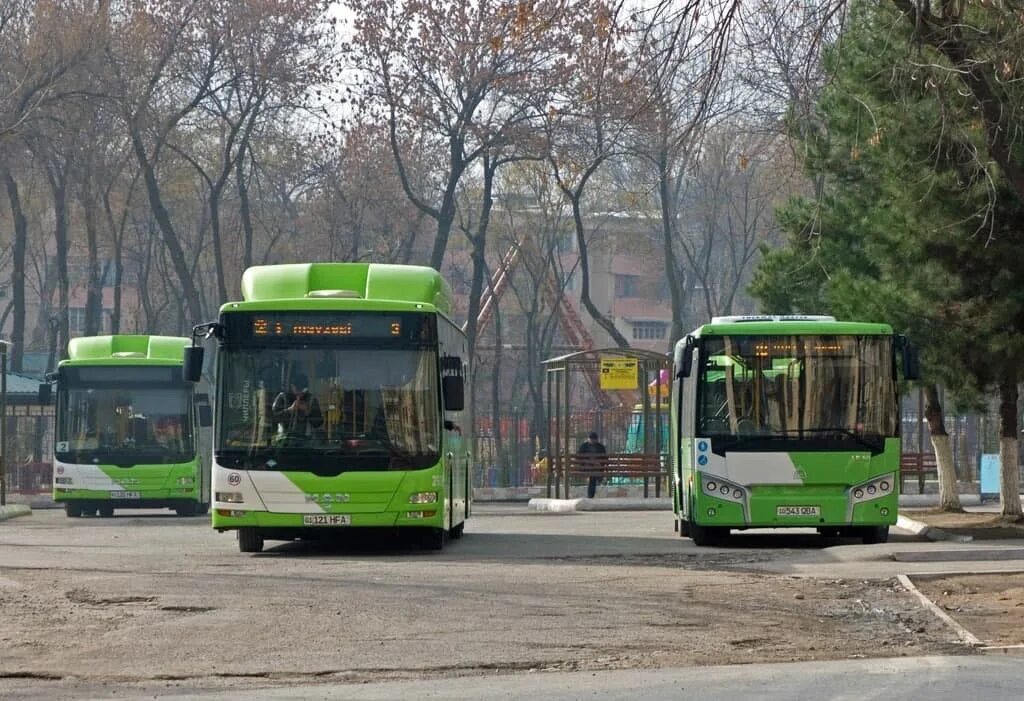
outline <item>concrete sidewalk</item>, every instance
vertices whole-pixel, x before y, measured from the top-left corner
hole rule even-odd
[[[668,497],[653,498],[611,497],[555,499],[551,498],[536,497],[528,500],[529,510],[555,512],[633,510],[672,510],[672,499]],[[899,500],[899,509],[921,509],[939,506],[938,495],[924,494],[922,495],[900,495]],[[970,510],[999,511],[998,503],[983,504],[979,495],[961,495],[961,505]]]

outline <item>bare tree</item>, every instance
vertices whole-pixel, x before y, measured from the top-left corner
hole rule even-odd
[[[218,87],[215,83],[224,46],[224,34],[208,18],[214,7],[198,0],[167,0],[158,4],[128,5],[111,33],[108,68],[114,85],[113,95],[130,139],[133,154],[138,164],[149,204],[167,250],[190,317],[194,321],[200,320],[205,312],[181,236],[166,204],[158,169],[179,124],[195,111]]]
[[[354,16],[355,37],[346,50],[360,77],[355,99],[366,113],[386,119],[392,150],[405,193],[416,207],[438,224],[429,264],[440,269],[456,214],[458,185],[469,169],[506,138],[508,131],[537,116],[520,96],[548,94],[562,79],[575,42],[573,18],[594,16],[591,0],[528,0],[513,6],[498,0],[484,0],[473,3],[452,3],[441,0],[393,2],[389,0],[346,0],[346,5]],[[419,150],[442,155],[442,164],[429,186],[420,190],[408,175],[405,158],[414,143]]]
[[[650,168],[658,208],[664,261],[672,307],[671,343],[685,333],[687,299],[695,287],[680,259],[676,244],[680,237],[679,224],[684,215],[680,208],[681,196],[701,139],[707,126],[735,109],[730,100],[722,100],[720,85],[732,39],[738,4],[732,0],[723,0],[705,4],[691,0],[679,6],[669,3],[659,3],[644,16],[637,54],[638,69],[645,91],[645,109],[637,122],[635,153]]]
[[[580,41],[575,64],[561,96],[544,111],[549,142],[549,160],[556,183],[571,207],[580,267],[581,303],[595,322],[604,329],[618,346],[625,348],[630,344],[608,316],[598,309],[591,296],[589,244],[583,213],[583,198],[593,178],[607,161],[625,152],[627,131],[638,113],[638,95],[634,90],[624,39],[628,30],[621,22],[621,5],[600,7],[596,15],[583,18],[578,29]]]

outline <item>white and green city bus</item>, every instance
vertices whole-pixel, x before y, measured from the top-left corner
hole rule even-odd
[[[218,342],[212,526],[219,531],[236,530],[241,552],[260,552],[266,540],[293,540],[375,528],[414,533],[426,548],[441,549],[448,537],[460,538],[471,507],[469,434],[462,431],[464,381],[468,356],[465,334],[449,317],[450,289],[438,272],[426,267],[359,263],[313,263],[252,267],[243,273],[243,301],[224,304],[217,322],[196,326],[196,336],[214,336]],[[186,352],[186,377],[193,378],[204,351],[198,345]]]
[[[51,379],[55,380],[57,393],[53,482],[53,496],[71,518],[94,513],[109,517],[118,508],[170,508],[180,515],[198,515],[208,511],[210,500],[208,436],[212,415],[208,394],[198,392],[195,385],[182,379],[182,352],[189,343],[187,338],[139,335],[116,335],[75,338],[68,343],[68,358],[60,362]],[[48,401],[50,384],[41,386],[41,397]]]
[[[845,322],[826,316],[748,316],[715,318],[683,338],[674,349],[671,447],[674,481],[674,507],[677,531],[702,546],[727,536],[731,529],[770,528],[814,528],[824,535],[860,537],[865,543],[884,542],[897,518],[900,446],[900,422],[896,355],[900,350],[906,379],[916,379],[917,357],[909,344],[886,324]]]

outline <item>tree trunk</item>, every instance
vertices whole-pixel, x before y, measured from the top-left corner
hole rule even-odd
[[[102,271],[99,258],[99,248],[96,203],[90,184],[87,182],[80,194],[79,200],[82,207],[84,224],[86,231],[88,267],[84,333],[88,336],[97,335],[101,332],[103,307],[102,292]]]
[[[1018,419],[1018,388],[1015,380],[1008,380],[1000,383],[1000,491],[1001,513],[1003,517],[1017,521],[1024,519],[1020,495]]]
[[[27,221],[22,210],[19,189],[16,181],[8,171],[4,170],[3,174],[12,214],[14,233],[12,257],[12,275],[11,280],[13,312],[13,321],[9,362],[11,371],[19,373],[23,370],[23,366],[26,313],[25,287],[27,238],[28,232]]]
[[[662,152],[659,162],[659,186],[662,226],[662,243],[665,269],[671,301],[672,325],[670,331],[669,348],[674,349],[676,342],[680,340],[687,331],[684,327],[683,321],[685,316],[684,306],[685,298],[681,289],[686,280],[681,280],[679,272],[673,243],[674,239],[674,217],[669,184],[667,157]]]
[[[128,211],[128,204],[126,204],[122,214],[120,226],[116,225],[110,198],[110,190],[108,187],[103,196],[103,202],[106,219],[112,242],[114,271],[113,278],[113,300],[111,314],[111,334],[120,334],[122,311],[123,261],[123,245],[125,224]],[[130,200],[131,188],[128,193]]]
[[[170,255],[173,267],[178,278],[189,315],[195,324],[203,320],[203,309],[196,285],[193,279],[179,238],[172,224],[169,213],[164,205],[155,171],[147,155],[141,137],[134,128],[131,134],[133,150],[141,171],[152,213],[162,235],[164,243]]]
[[[589,256],[580,207],[579,196],[570,197],[571,201],[580,263],[581,289],[581,304],[586,308],[592,319],[608,333],[619,348],[629,348],[629,342],[614,325],[613,321],[599,311],[590,296]]]
[[[251,208],[247,184],[245,179],[244,164],[244,153],[239,155],[235,165],[237,190],[239,198],[239,210],[243,233],[244,242],[243,247],[243,270],[253,265],[254,257],[254,228],[252,223]],[[227,301],[226,297],[223,301]]]
[[[209,197],[209,202],[211,237],[213,246],[215,267],[215,273],[219,300],[223,303],[228,300],[220,225],[220,200],[222,195],[221,188],[215,184],[211,189]]]
[[[499,459],[505,487],[518,486],[513,484],[511,464],[505,449],[505,443],[501,423],[501,367],[502,363],[501,346],[502,341],[500,309],[495,309],[494,325],[495,329],[495,343],[494,360],[492,366],[491,406],[492,428],[492,438],[495,452]]]
[[[940,509],[944,511],[959,512],[963,510],[960,502],[951,439],[945,428],[943,409],[936,384],[930,384],[925,387],[926,401],[925,415],[928,423],[932,446],[935,454],[938,476]]]
[[[57,173],[51,180],[55,221],[54,230],[56,245],[56,270],[58,285],[57,339],[59,357],[66,358],[67,346],[70,339],[69,317],[70,291],[68,264],[68,201],[66,184],[63,173]]]

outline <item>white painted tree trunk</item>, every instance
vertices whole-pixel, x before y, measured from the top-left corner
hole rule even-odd
[[[1015,438],[1001,437],[1000,442],[1000,490],[1001,512],[1002,516],[1018,519],[1024,517],[1020,495],[1020,485],[1018,461],[1019,457],[1019,440]]]
[[[944,511],[963,511],[959,497],[951,437],[947,434],[939,435],[932,433],[931,442],[936,459],[939,487],[939,494],[940,508]]]

